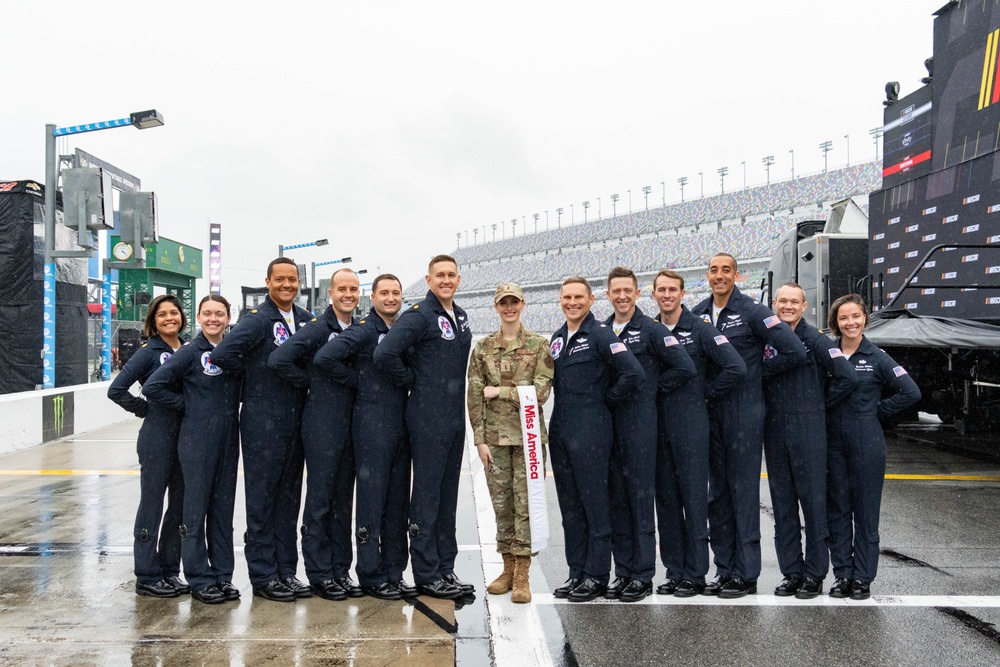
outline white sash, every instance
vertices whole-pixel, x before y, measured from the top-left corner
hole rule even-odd
[[[537,552],[547,547],[549,537],[545,491],[545,473],[540,424],[540,412],[534,386],[518,386],[524,455],[526,465],[529,517],[532,551]]]

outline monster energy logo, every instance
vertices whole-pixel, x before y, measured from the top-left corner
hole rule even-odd
[[[65,421],[65,395],[58,395],[53,398],[53,422],[55,431],[57,436],[62,433]]]

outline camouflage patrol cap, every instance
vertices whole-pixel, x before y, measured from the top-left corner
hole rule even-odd
[[[519,300],[524,301],[523,293],[520,287],[514,283],[502,283],[496,289],[494,297],[494,303],[497,303],[506,296],[513,296]]]

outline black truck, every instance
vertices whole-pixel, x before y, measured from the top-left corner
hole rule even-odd
[[[1000,3],[952,0],[934,14],[934,55],[925,62],[928,72],[919,89],[900,98],[898,82],[888,82],[884,104],[882,188],[869,194],[867,216],[853,200],[836,203],[825,221],[802,222],[783,238],[771,262],[766,294],[790,279],[803,285],[810,303],[807,320],[823,328],[830,303],[840,295],[854,291],[865,295],[874,312],[866,335],[907,368],[922,390],[921,411],[933,414],[967,432],[994,430],[1000,423],[1000,43]]]

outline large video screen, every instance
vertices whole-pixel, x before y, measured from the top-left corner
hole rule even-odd
[[[884,152],[883,159],[883,188],[890,188],[903,182],[921,177],[930,172],[932,147],[932,91],[930,86],[924,86],[913,93],[886,107],[884,112],[883,139]]]

